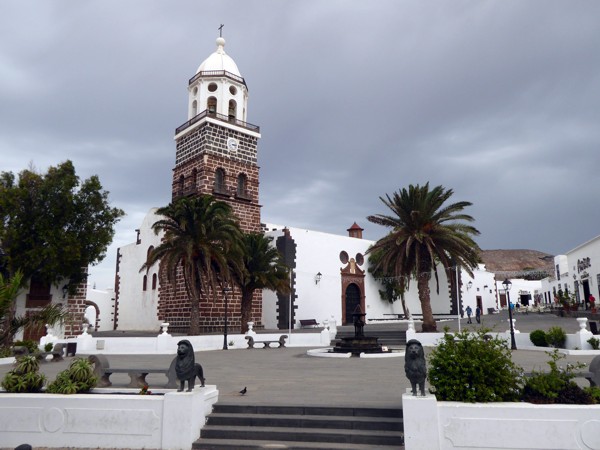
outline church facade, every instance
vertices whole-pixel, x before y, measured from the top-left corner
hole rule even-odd
[[[217,38],[217,50],[204,60],[188,84],[187,121],[175,130],[176,151],[171,190],[173,201],[181,197],[208,194],[231,205],[245,232],[263,231],[271,237],[291,271],[291,293],[285,296],[267,291],[256,294],[251,315],[256,330],[262,327],[283,329],[300,327],[300,320],[313,319],[320,323],[334,319],[338,324],[351,323],[353,312],[367,313],[367,320],[389,320],[404,313],[400,301],[392,303],[380,299],[381,283],[368,273],[367,249],[375,242],[362,239],[362,229],[355,223],[342,235],[271,225],[261,225],[259,193],[258,141],[261,136],[259,127],[248,122],[248,91],[246,83],[233,59],[224,52],[224,38]],[[136,242],[119,248],[115,288],[116,304],[115,329],[132,330],[158,329],[161,322],[168,322],[171,331],[186,332],[189,327],[190,307],[181,278],[171,285],[159,266],[143,272],[139,271],[149,251],[160,244],[162,236],[153,234],[151,226],[158,219],[153,208],[148,214],[137,233]],[[459,290],[451,289],[441,269],[439,295],[435,284],[431,286],[434,314],[456,316],[464,306],[463,296],[468,297],[461,280]],[[218,300],[201,303],[201,328],[203,332],[222,331],[225,319],[225,295],[218,295]],[[240,294],[235,291],[228,293],[228,324],[233,332],[240,327]],[[405,299],[412,313],[421,313],[416,285],[412,283]],[[496,307],[495,298],[483,299],[483,308]],[[463,278],[469,275],[461,272]]]

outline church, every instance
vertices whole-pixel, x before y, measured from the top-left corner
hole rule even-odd
[[[284,295],[266,291],[254,297],[252,319],[255,328],[284,329],[300,327],[300,320],[316,320],[319,324],[329,319],[341,324],[352,322],[352,312],[359,310],[367,314],[367,320],[388,320],[402,316],[404,312],[400,300],[392,303],[380,298],[381,284],[368,273],[368,263],[365,253],[374,242],[362,238],[362,229],[357,223],[351,224],[345,234],[336,235],[291,227],[262,223],[259,198],[258,142],[261,136],[260,127],[248,121],[248,87],[235,62],[225,51],[225,40],[220,36],[216,41],[216,50],[202,62],[188,84],[187,121],[175,129],[176,150],[171,191],[173,200],[186,196],[209,194],[231,205],[243,231],[262,231],[271,237],[291,271],[291,294]],[[168,322],[170,330],[185,332],[189,326],[189,306],[181,280],[170,286],[159,267],[140,272],[148,252],[161,243],[161,235],[155,235],[150,226],[159,218],[154,208],[146,216],[137,233],[136,241],[118,249],[115,288],[114,328],[125,330],[158,330],[161,323]],[[228,302],[228,322],[233,331],[240,328],[240,296],[235,289],[218,300],[201,303],[201,329],[205,332],[222,331],[225,319],[225,296]],[[463,271],[457,271],[459,290],[450,289],[444,270],[440,270],[440,290],[432,283],[432,304],[435,314],[456,316],[463,307],[463,287],[471,278]],[[406,303],[412,313],[421,314],[416,285],[412,283],[406,295]],[[489,288],[489,294],[476,300],[483,310],[496,306],[495,293]],[[480,267],[479,278],[487,286],[493,286],[493,276]]]

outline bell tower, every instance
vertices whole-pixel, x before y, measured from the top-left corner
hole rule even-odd
[[[173,174],[172,198],[201,194],[210,194],[232,205],[244,231],[260,231],[260,206],[258,202],[259,169],[257,163],[257,146],[260,135],[260,127],[246,122],[248,91],[245,81],[232,58],[224,52],[225,41],[221,36],[216,40],[217,48],[199,67],[195,75],[188,82],[188,120],[175,130],[176,158]]]
[[[188,84],[188,120],[175,130],[176,154],[172,185],[172,199],[203,194],[209,194],[231,205],[243,231],[248,232],[260,232],[259,169],[257,162],[257,150],[258,140],[261,136],[259,127],[246,122],[248,98],[248,91],[246,83],[233,59],[224,51],[225,39],[221,37],[216,39],[217,50],[203,61]],[[189,327],[189,304],[182,281],[170,286],[165,277],[161,276],[160,300],[158,313],[161,320],[168,322],[174,331],[185,330]],[[211,302],[201,305],[201,330],[206,331],[218,331],[222,329],[224,318],[224,304]],[[238,293],[228,294],[229,324],[234,329],[240,326],[240,300]],[[252,318],[257,325],[261,320],[261,294],[253,302]]]

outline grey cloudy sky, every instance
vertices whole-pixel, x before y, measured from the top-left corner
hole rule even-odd
[[[260,153],[262,221],[342,234],[356,220],[369,240],[381,237],[386,230],[366,222],[366,215],[387,212],[378,197],[412,184],[442,185],[455,191],[454,200],[472,201],[471,213],[481,234],[477,241],[483,249],[527,248],[559,255],[599,234],[600,210],[597,203],[600,185],[600,1],[430,1],[278,0],[214,1],[56,1],[4,0],[0,5],[0,170],[17,172],[33,164],[40,171],[71,158],[81,178],[98,174],[114,205],[127,211],[104,262],[92,270],[90,280],[101,288],[113,285],[116,247],[135,241],[135,232],[149,208],[169,203],[175,152],[174,129],[187,119],[187,82],[202,61],[214,51],[219,24],[224,23],[225,50],[235,60],[250,89],[248,121],[261,127]]]

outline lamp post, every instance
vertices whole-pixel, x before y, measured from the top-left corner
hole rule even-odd
[[[515,340],[513,322],[512,315],[512,311],[509,293],[510,289],[512,285],[511,281],[506,278],[502,284],[504,287],[507,297],[509,316],[510,329],[511,339],[511,350],[515,350],[517,349]]]
[[[229,284],[225,283],[222,288],[224,296],[225,305],[224,314],[224,333],[223,350],[228,350],[227,334],[228,330],[228,305],[227,292],[231,290],[228,285]]]

